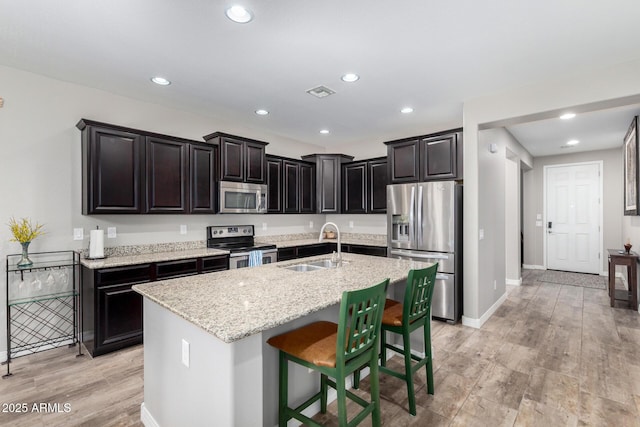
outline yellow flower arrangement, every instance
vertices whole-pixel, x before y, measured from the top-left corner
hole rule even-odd
[[[22,243],[29,242],[41,235],[44,234],[43,225],[36,223],[35,226],[31,223],[31,220],[27,218],[23,218],[18,220],[12,217],[8,224],[14,237],[10,241]]]

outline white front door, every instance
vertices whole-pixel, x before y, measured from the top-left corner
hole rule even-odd
[[[546,166],[546,222],[545,226],[547,250],[547,269],[589,273],[600,273],[601,269],[600,250],[600,229],[601,225],[600,210],[601,191],[600,180],[600,163],[580,164],[556,166]]]

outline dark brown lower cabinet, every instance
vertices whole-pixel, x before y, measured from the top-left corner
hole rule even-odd
[[[333,242],[321,242],[323,243],[318,243],[281,248],[278,249],[278,261],[282,261],[318,255],[329,254],[337,250],[337,243]],[[352,253],[365,255],[387,257],[387,248],[383,246],[374,246],[354,244],[341,244],[341,251],[344,253]]]
[[[216,255],[204,257],[99,269],[90,269],[83,265],[81,276],[81,291],[83,327],[81,339],[87,350],[94,357],[127,347],[142,343],[143,337],[143,297],[132,289],[133,285],[189,275],[225,270],[229,269],[229,255]]]

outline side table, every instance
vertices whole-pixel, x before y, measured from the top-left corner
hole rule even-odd
[[[627,253],[617,249],[608,249],[608,270],[609,288],[610,304],[612,308],[616,300],[628,301],[633,310],[638,310],[637,291],[637,266],[639,255],[634,252]],[[627,279],[629,290],[615,290],[615,267],[618,265],[627,267]]]

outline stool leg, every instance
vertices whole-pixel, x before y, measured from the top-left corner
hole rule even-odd
[[[288,399],[288,360],[287,360],[284,352],[280,350],[279,355],[279,427],[286,427],[288,419],[287,413]]]
[[[347,417],[346,398],[345,377],[344,373],[343,368],[339,369],[335,379],[336,385],[337,396],[338,404],[338,426],[347,426]]]
[[[381,424],[381,410],[380,406],[379,383],[379,371],[377,361],[377,353],[375,357],[371,359],[370,366],[370,390],[371,400],[375,405],[374,409],[372,413],[372,427],[379,427]]]
[[[409,411],[411,415],[416,415],[416,409],[414,389],[413,378],[411,366],[411,357],[410,336],[409,332],[405,330],[402,335],[403,335],[404,356],[405,368],[405,379],[407,386],[408,397],[409,405]]]
[[[425,365],[427,378],[427,393],[433,395],[434,393],[433,366],[432,359],[431,344],[430,325],[425,323],[423,329],[424,333],[425,353],[425,357],[428,359]],[[430,322],[429,316],[424,322]]]
[[[327,375],[323,374],[321,374],[321,413],[326,413],[327,409],[327,393],[328,389],[327,382]]]
[[[386,341],[386,331],[383,329],[381,329],[380,340],[381,353],[380,358],[380,366],[386,367],[387,354]]]
[[[354,389],[359,389],[360,374],[361,368],[359,368],[355,370],[353,374],[353,385]]]

